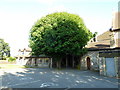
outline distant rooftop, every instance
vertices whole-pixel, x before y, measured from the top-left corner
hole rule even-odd
[[[30,52],[33,50],[30,48],[23,48],[25,49],[19,49],[18,51],[24,52],[22,51]]]

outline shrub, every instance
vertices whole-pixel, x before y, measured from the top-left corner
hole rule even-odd
[[[16,61],[16,58],[12,57],[9,57],[8,60],[8,62],[12,62]]]

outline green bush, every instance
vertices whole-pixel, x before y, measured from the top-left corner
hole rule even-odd
[[[12,57],[9,57],[8,60],[8,62],[12,62],[16,61],[16,58]]]

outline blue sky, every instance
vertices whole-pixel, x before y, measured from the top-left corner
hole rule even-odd
[[[7,42],[10,44],[11,49],[11,53],[13,56],[18,54],[17,53],[18,49],[22,48],[26,48],[28,45],[29,44],[28,41],[29,32],[32,26],[37,20],[41,18],[41,17],[54,12],[65,11],[69,13],[77,14],[78,15],[83,19],[85,24],[86,24],[87,28],[89,28],[91,32],[98,32],[98,34],[101,34],[106,31],[111,27],[112,22],[112,18],[113,12],[116,12],[118,8],[118,1],[120,0],[0,0],[0,38],[2,38]]]

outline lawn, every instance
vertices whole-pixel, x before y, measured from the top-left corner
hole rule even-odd
[[[0,64],[0,69],[9,69],[22,68],[48,68],[46,67],[39,67],[35,66],[31,67],[30,66],[22,65],[10,64]]]
[[[0,69],[11,69],[20,68],[24,68],[26,67],[22,65],[10,64],[0,64]]]

